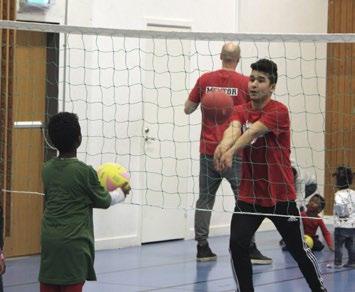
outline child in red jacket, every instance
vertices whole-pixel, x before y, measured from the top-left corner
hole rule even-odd
[[[323,197],[318,194],[312,196],[307,205],[307,209],[305,212],[301,212],[304,230],[304,234],[312,237],[314,243],[312,249],[314,251],[322,251],[325,245],[321,242],[316,234],[319,226],[329,249],[334,251],[333,242],[331,236],[331,234],[327,228],[324,222],[318,214],[324,209],[325,205],[325,201]]]
[[[320,251],[324,249],[324,245],[319,239],[317,232],[319,226],[329,249],[332,251],[334,251],[333,243],[331,235],[324,222],[318,214],[324,209],[325,205],[325,201],[323,197],[318,194],[314,194],[308,202],[306,211],[301,212],[302,220],[304,231],[304,235],[310,236],[313,240],[312,251]],[[286,246],[283,246],[282,249],[287,250]]]

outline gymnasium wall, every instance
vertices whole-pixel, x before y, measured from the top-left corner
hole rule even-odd
[[[146,29],[148,24],[185,27],[194,32],[230,32],[301,33],[322,33],[327,31],[327,0],[295,0],[253,0],[223,0],[173,0],[169,1],[145,0],[118,1],[114,0],[68,1],[67,24],[72,25],[128,29]],[[323,185],[324,153],[324,138],[321,133],[311,136],[306,129],[319,130],[323,127],[324,117],[318,114],[305,116],[305,108],[311,112],[324,111],[325,103],[323,96],[325,92],[325,82],[319,80],[306,84],[300,90],[299,83],[293,83],[283,76],[276,92],[276,98],[288,104],[292,113],[292,120],[299,130],[294,132],[292,141],[295,148],[293,155],[305,170],[316,174],[319,183]],[[95,211],[95,229],[97,248],[113,248],[141,244],[142,213],[139,207],[122,205],[107,211]],[[283,57],[277,61],[280,67],[280,72],[287,72],[296,76],[303,74],[314,74],[314,63],[301,66],[299,62],[300,52],[303,57],[315,58],[314,47],[306,45],[300,50],[298,45],[290,45],[287,55],[288,59]],[[53,6],[44,11],[18,12],[17,19],[65,24],[65,2],[57,0]],[[229,230],[230,213],[216,212],[212,218],[210,235],[228,234]],[[253,44],[242,44],[242,60],[238,69],[246,74],[250,73],[249,66],[256,56],[253,50]],[[259,56],[277,57],[280,52],[280,45],[273,46],[271,51],[261,43]],[[193,212],[186,212],[186,238],[193,238]],[[100,159],[92,158],[82,155],[90,164],[96,165],[100,163]],[[317,74],[324,75],[325,64],[316,64]],[[325,48],[321,46],[316,48],[316,55],[325,57]],[[198,172],[198,163],[192,165],[192,174],[196,176]],[[216,208],[222,210],[225,203],[217,199]],[[198,159],[197,144],[192,153],[194,159]],[[190,88],[194,85],[197,76],[191,75]],[[219,65],[218,55],[214,58],[215,70]],[[142,186],[138,177],[135,185],[139,190]],[[86,131],[93,133],[101,130],[94,127]],[[192,118],[193,122],[200,120],[197,112]],[[228,192],[229,188],[224,183],[222,192]],[[293,92],[295,97],[291,99],[287,96],[289,92]],[[205,69],[209,69],[209,63],[200,65]],[[144,146],[138,142],[136,152]],[[71,78],[80,78],[80,71],[77,76]],[[80,109],[74,108],[80,115]],[[306,148],[310,144],[314,149]],[[63,54],[60,60],[63,65]],[[137,117],[142,113],[136,112]],[[199,130],[194,129],[197,135]]]

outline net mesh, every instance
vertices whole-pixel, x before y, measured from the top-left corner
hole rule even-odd
[[[128,168],[131,176],[132,194],[126,203],[158,207],[165,209],[194,209],[198,194],[199,170],[199,147],[201,123],[201,115],[199,111],[189,116],[184,114],[184,104],[190,91],[199,76],[206,72],[220,68],[219,52],[225,41],[237,40],[241,48],[241,59],[237,70],[248,76],[250,72],[250,64],[261,58],[271,58],[278,66],[279,78],[274,98],[290,108],[292,155],[300,172],[307,173],[316,178],[319,192],[323,193],[327,180],[327,176],[333,169],[326,159],[327,151],[342,156],[344,164],[355,163],[351,144],[331,142],[326,145],[327,139],[326,119],[333,114],[341,117],[351,125],[337,130],[343,139],[354,139],[354,115],[342,109],[354,107],[354,94],[334,91],[332,102],[338,98],[349,103],[341,109],[335,105],[327,111],[327,87],[339,81],[330,80],[328,73],[330,62],[338,62],[337,55],[330,56],[327,48],[332,42],[353,47],[355,35],[293,35],[225,34],[157,31],[135,31],[34,24],[1,21],[1,27],[15,29],[19,38],[13,46],[15,51],[13,80],[14,84],[13,122],[39,121],[44,122],[57,111],[64,110],[78,114],[82,129],[83,141],[78,153],[78,158],[95,167],[105,162],[118,162]],[[37,149],[46,153],[47,158],[53,153],[44,142],[45,136],[25,126],[12,128],[12,135],[18,135],[17,139],[28,138],[20,147],[22,155],[16,162],[8,158],[8,163],[12,165],[12,178],[18,177],[17,168],[28,169],[30,175],[22,176],[19,181],[3,187],[9,192],[26,192],[41,193],[41,188],[33,185],[34,176],[40,177],[40,166],[31,171],[34,164],[42,164],[44,159],[32,160]],[[229,185],[224,182],[218,193],[215,211],[233,212],[234,198]],[[354,63],[354,47],[346,62]],[[354,75],[349,71],[350,83],[354,83]],[[42,43],[37,41],[39,33],[43,35]],[[28,104],[23,99],[31,99]],[[20,91],[16,84],[22,86]],[[2,140],[2,148],[6,141]]]

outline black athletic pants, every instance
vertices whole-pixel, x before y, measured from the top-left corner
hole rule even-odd
[[[249,249],[250,241],[252,237],[265,218],[269,218],[273,223],[283,238],[289,251],[297,263],[307,282],[313,292],[326,291],[323,285],[323,281],[318,269],[318,264],[316,259],[311,251],[303,242],[300,227],[300,222],[299,218],[293,216],[300,216],[295,201],[287,202],[282,202],[277,204],[273,207],[263,207],[246,203],[238,200],[234,211],[242,213],[234,213],[232,217],[230,241],[230,251],[232,259],[232,266],[237,286],[240,292],[254,292],[252,277],[252,267],[249,255]],[[271,216],[266,214],[287,215],[287,217]],[[262,215],[248,215],[244,212],[257,213]]]

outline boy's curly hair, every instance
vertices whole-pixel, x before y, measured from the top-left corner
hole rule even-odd
[[[48,134],[53,145],[56,148],[61,152],[68,152],[77,149],[77,144],[81,135],[81,130],[77,115],[73,113],[65,112],[60,112],[50,118],[48,125]]]
[[[353,173],[351,168],[350,167],[342,166],[337,167],[335,174],[334,172],[333,175],[336,179],[336,187],[340,189],[344,189],[349,188],[349,187],[352,183],[353,177]]]

